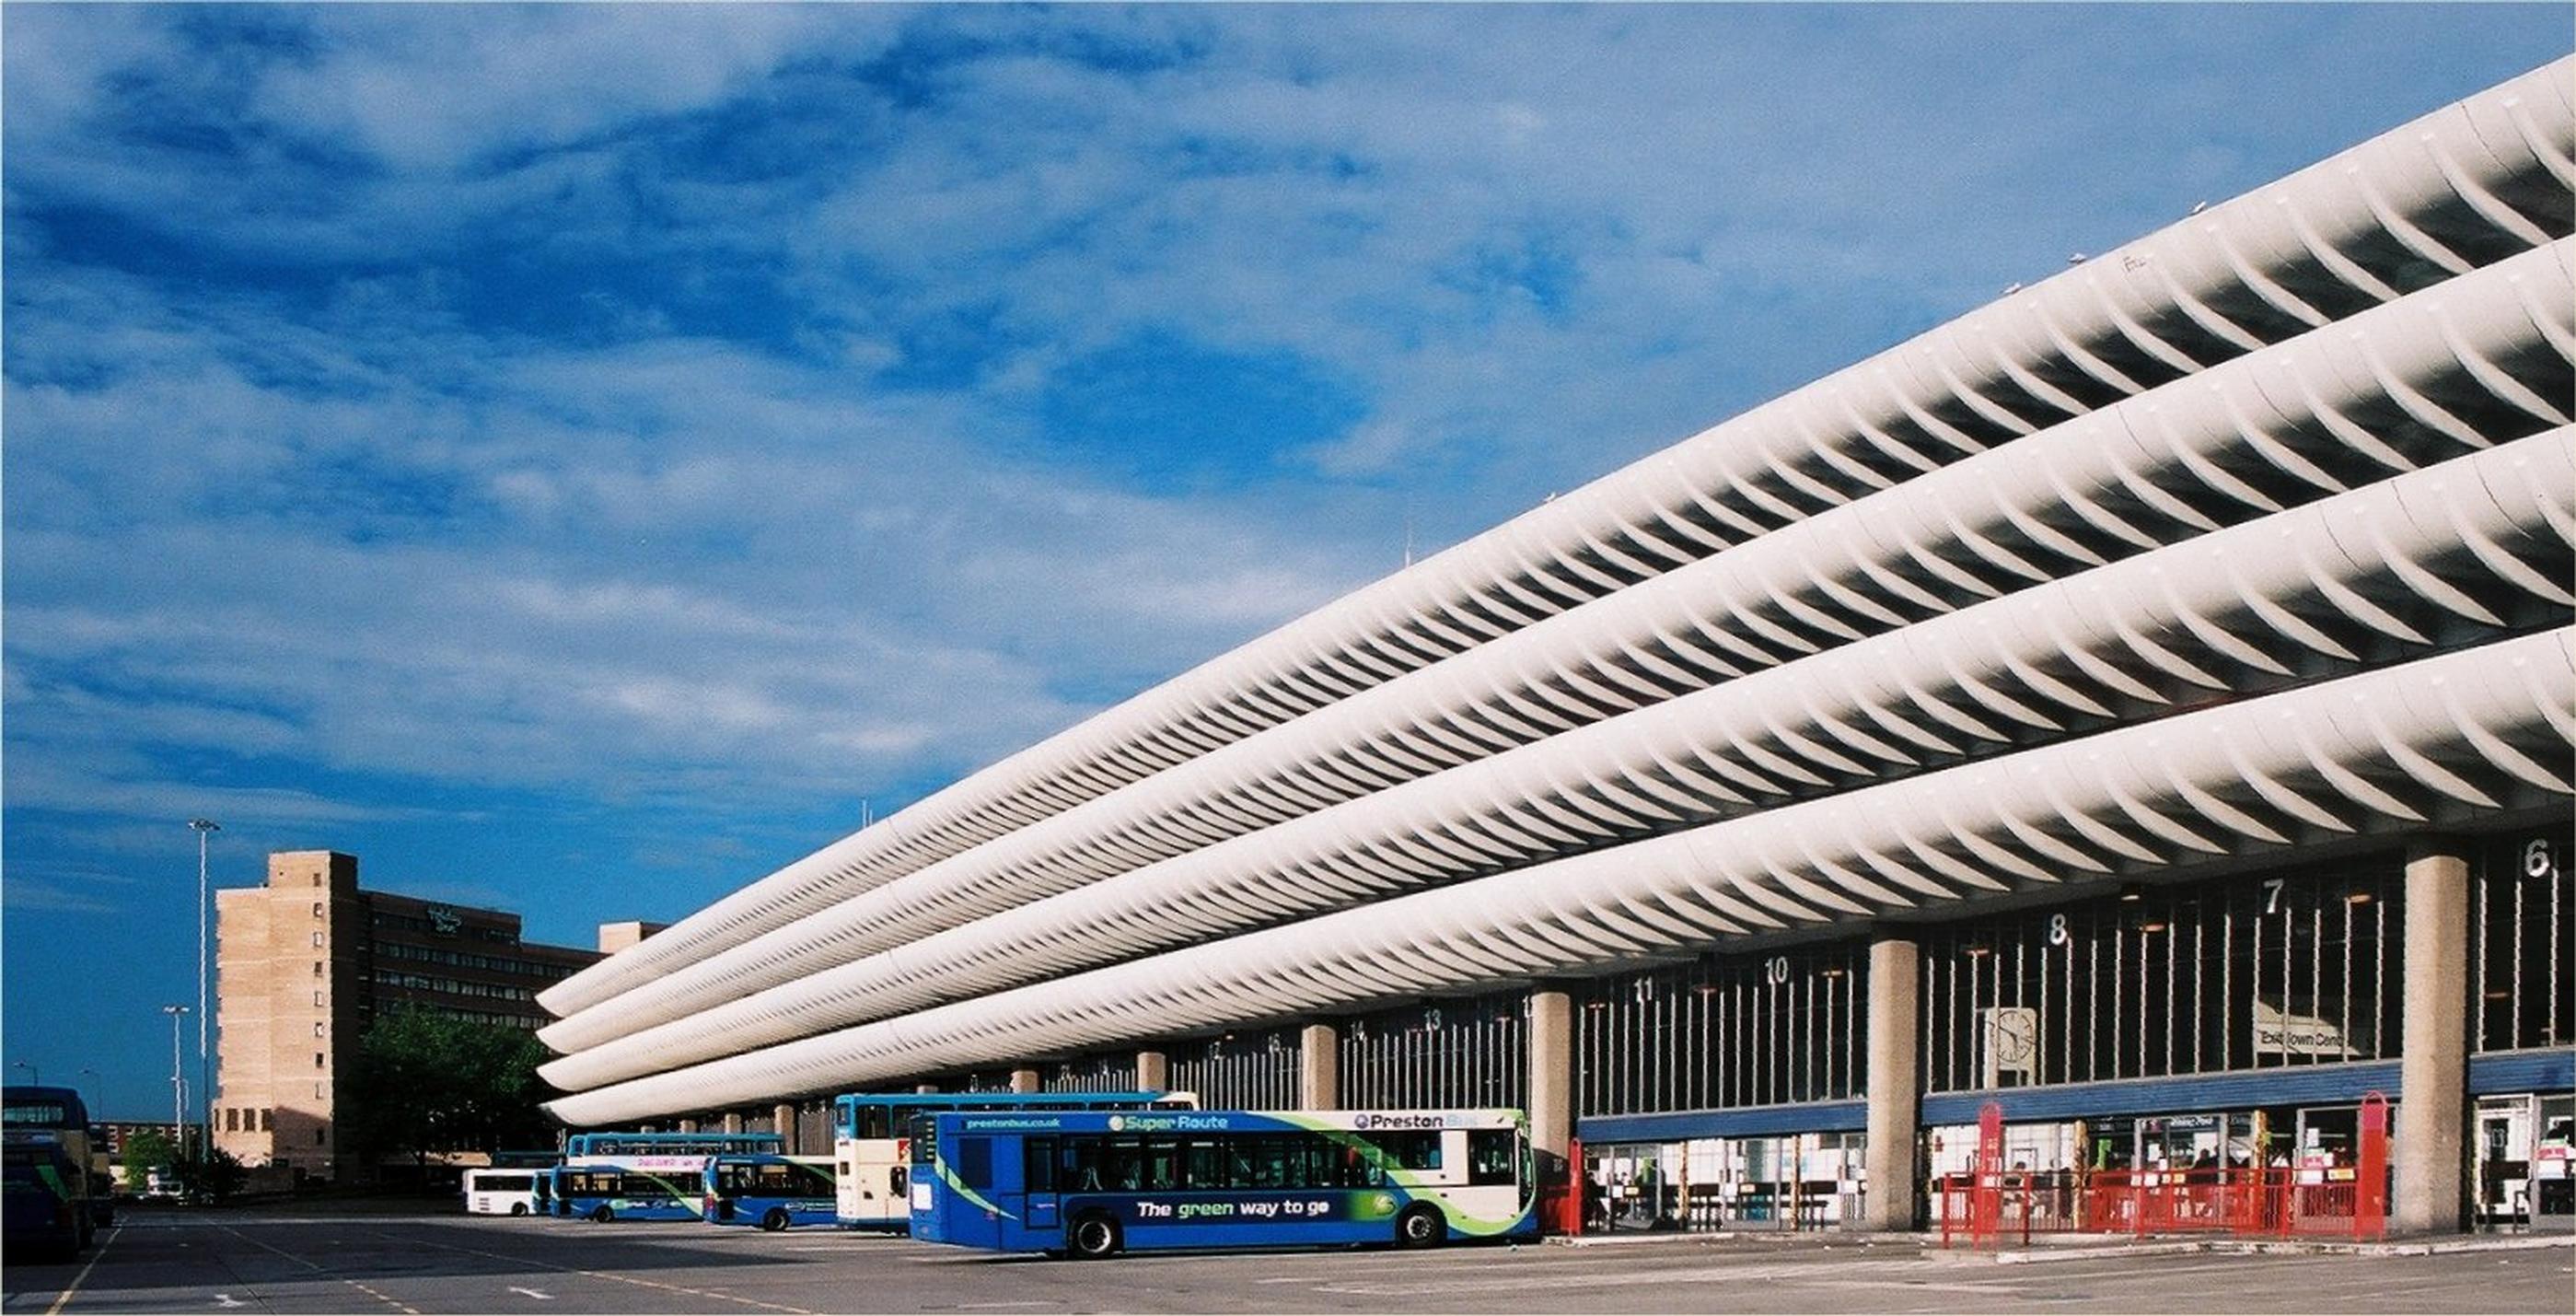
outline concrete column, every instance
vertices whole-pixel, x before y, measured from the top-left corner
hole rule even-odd
[[[1919,1036],[1921,1024],[1919,947],[1911,937],[1890,935],[1875,940],[1870,948],[1866,1088],[1867,1186],[1863,1224],[1869,1230],[1904,1231],[1916,1228],[1920,1189],[1917,1147],[1920,1137]]]
[[[772,1130],[783,1138],[783,1149],[788,1154],[804,1154],[802,1131],[797,1118],[797,1109],[794,1105],[781,1103],[774,1106],[772,1117]]]
[[[684,1118],[678,1121],[678,1131],[684,1133],[693,1133],[699,1131],[699,1122],[693,1118]]]
[[[1569,995],[1561,990],[1541,989],[1529,995],[1527,1079],[1530,1124],[1533,1148],[1562,1160],[1569,1155],[1573,1133],[1573,1013]]]
[[[1146,1091],[1158,1091],[1169,1088],[1169,1070],[1167,1054],[1159,1050],[1140,1050],[1136,1056],[1136,1088]]]
[[[1337,1028],[1327,1024],[1313,1024],[1305,1027],[1300,1034],[1299,1108],[1318,1110],[1335,1110],[1340,1108],[1340,1084]]]
[[[924,1082],[916,1084],[915,1092],[921,1094],[937,1093],[942,1089],[935,1083]]]
[[[2405,869],[2401,1072],[2392,1149],[2394,1179],[2389,1224],[2394,1234],[2457,1233],[2464,1227],[2466,1097],[2465,1076],[2469,1014],[2468,962],[2471,869],[2466,844],[2452,837],[2427,837],[2410,844]]]
[[[745,1131],[745,1123],[744,1116],[738,1111],[729,1111],[724,1114],[722,1121],[722,1131],[729,1134],[737,1134]]]
[[[1009,1091],[1016,1093],[1035,1093],[1041,1091],[1041,1080],[1039,1072],[1033,1068],[1019,1068],[1012,1071]]]

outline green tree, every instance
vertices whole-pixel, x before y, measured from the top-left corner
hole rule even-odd
[[[238,1158],[220,1147],[208,1147],[200,1154],[190,1156],[181,1163],[180,1172],[190,1202],[201,1205],[219,1205],[239,1193],[247,1181],[247,1171]]]
[[[371,1160],[408,1153],[421,1166],[430,1154],[552,1144],[554,1124],[539,1105],[547,1090],[535,1071],[547,1051],[532,1034],[507,1026],[475,1021],[424,1008],[406,1007],[380,1017],[363,1035],[340,1100],[338,1115],[357,1152]]]
[[[157,1128],[147,1128],[131,1132],[123,1139],[120,1158],[127,1171],[127,1189],[134,1196],[141,1197],[147,1190],[149,1171],[155,1168],[176,1171],[179,1159],[175,1144],[167,1131]]]

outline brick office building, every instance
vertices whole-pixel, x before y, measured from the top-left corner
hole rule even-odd
[[[342,1148],[334,1102],[359,1037],[379,1013],[400,1005],[417,1005],[468,1018],[533,1030],[546,1020],[533,995],[603,957],[595,951],[525,942],[517,913],[455,905],[359,888],[356,857],[326,850],[272,853],[264,886],[217,891],[217,1093],[213,1122],[216,1144],[249,1164],[289,1167],[299,1176],[336,1177]]]

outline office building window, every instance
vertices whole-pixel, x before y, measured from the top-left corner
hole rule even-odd
[[[313,1032],[316,1037],[321,1037],[325,1036],[325,1027],[324,1022],[316,1020],[313,1026]]]
[[[313,994],[313,1004],[317,1007],[321,1007],[325,1005],[325,993],[321,990],[317,989]]]
[[[323,947],[325,943],[324,936],[324,931],[317,930],[312,933],[312,945],[317,948]]]
[[[325,902],[315,901],[312,906],[312,916],[317,919],[322,919],[325,915]]]
[[[315,1055],[315,1065],[317,1069],[322,1069],[326,1067],[326,1057],[325,1053],[317,1052]]]

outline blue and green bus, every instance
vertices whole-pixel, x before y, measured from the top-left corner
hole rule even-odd
[[[706,1170],[710,1157],[705,1154],[579,1156],[552,1170],[550,1194],[556,1216],[605,1223],[617,1220],[699,1220],[705,1217]]]
[[[86,1105],[74,1089],[31,1085],[0,1088],[0,1242],[14,1258],[44,1255],[67,1260],[91,1243],[99,1203],[109,1196],[106,1185],[95,1181]]]
[[[1098,1258],[1129,1250],[1376,1244],[1424,1248],[1455,1240],[1535,1237],[1535,1189],[1526,1117],[1514,1109],[1393,1111],[964,1113],[938,1116],[931,1137],[915,1140],[911,1198],[912,1234],[919,1239],[981,1249]]]
[[[849,1227],[901,1230],[909,1225],[909,1172],[912,1131],[923,1119],[943,1113],[976,1111],[1194,1109],[1200,1104],[1194,1094],[1185,1091],[1129,1090],[1093,1092],[923,1092],[842,1094],[836,1101],[835,1172],[839,1222]]]
[[[705,1218],[714,1224],[755,1225],[764,1230],[777,1231],[800,1225],[838,1225],[833,1158],[758,1154],[729,1154],[712,1157],[706,1164]]]

